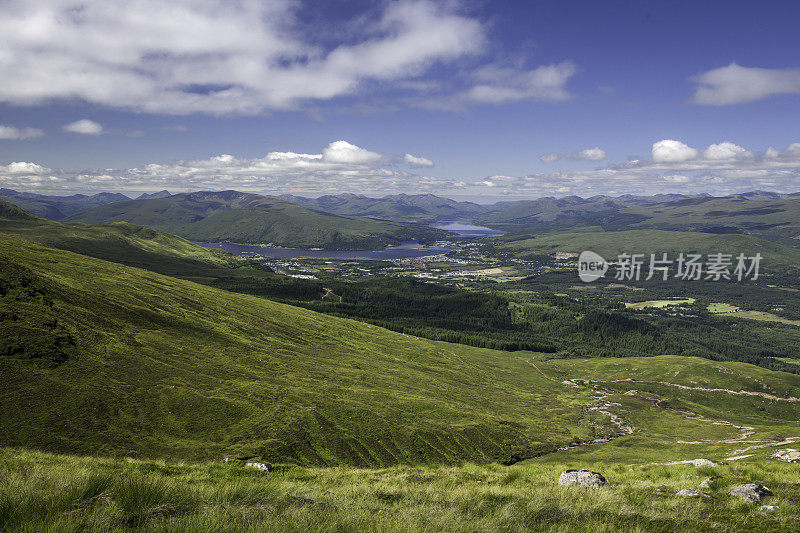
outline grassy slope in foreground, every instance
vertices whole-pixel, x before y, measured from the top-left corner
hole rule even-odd
[[[252,243],[304,248],[317,247],[332,249],[347,249],[362,248],[377,249],[406,240],[428,240],[446,237],[450,233],[423,226],[406,225],[340,216],[307,209],[275,198],[233,191],[218,192],[200,192],[176,195],[165,198],[120,202],[99,207],[68,217],[65,221],[95,224],[124,221],[171,233],[197,241]]]
[[[0,489],[0,530],[21,531],[149,531],[214,532],[265,531],[418,532],[447,531],[491,533],[554,532],[756,532],[760,533],[797,531],[800,526],[800,486],[796,481],[796,465],[766,460],[732,463],[714,468],[685,465],[630,468],[624,464],[559,462],[536,464],[409,468],[400,466],[378,470],[347,468],[288,468],[267,474],[233,463],[176,464],[163,462],[65,456],[0,448],[0,474],[5,480]],[[603,471],[610,484],[599,490],[556,486],[559,471],[578,466]],[[776,495],[759,503],[745,504],[727,493],[739,483],[765,482]],[[695,488],[709,476],[721,476],[702,492],[711,497],[677,497],[678,490]],[[763,504],[778,506],[775,512],[767,513],[757,510]]]
[[[588,402],[588,392],[569,390],[542,377],[522,356],[414,338],[350,320],[335,318],[253,297],[230,293],[148,272],[45,247],[0,234],[3,337],[0,347],[0,443],[70,452],[139,455],[192,459],[224,456],[263,456],[266,460],[316,464],[380,465],[398,463],[511,460],[529,457],[577,438],[591,438],[588,420],[601,418],[578,407]]]
[[[774,435],[798,437],[799,403],[784,398],[800,394],[800,377],[737,363],[719,363],[695,358],[663,356],[648,358],[546,360],[537,356],[528,361],[544,379],[567,390],[583,387],[580,380],[607,380],[594,385],[606,391],[613,410],[640,430],[604,444],[570,448],[507,467],[496,464],[422,467],[395,466],[378,470],[347,468],[302,468],[280,465],[275,472],[266,475],[237,461],[194,464],[60,456],[15,449],[0,449],[0,473],[7,481],[0,489],[0,527],[37,529],[86,527],[107,530],[136,526],[155,531],[171,530],[236,531],[243,529],[293,531],[685,531],[792,531],[800,528],[800,489],[795,466],[769,459],[774,450],[786,447]],[[604,473],[610,484],[600,490],[556,486],[559,472],[572,468],[586,468]],[[760,503],[745,504],[729,495],[731,487],[754,482],[766,484],[775,495]],[[665,381],[674,385],[768,392],[785,399],[777,400],[722,391],[704,392],[649,382]],[[720,466],[654,465],[649,463],[696,459],[700,456],[723,462]],[[682,489],[701,490],[707,497],[686,498],[676,495]],[[726,461],[736,450],[750,447],[746,460]],[[755,431],[749,436],[728,424],[749,425]],[[777,512],[765,513],[757,510],[763,504],[778,506]],[[720,476],[705,489],[698,485],[710,476]]]

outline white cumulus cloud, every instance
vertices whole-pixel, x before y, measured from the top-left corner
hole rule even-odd
[[[566,87],[566,83],[577,71],[576,66],[570,62],[566,61],[558,64],[543,66],[528,71],[492,66],[483,67],[476,72],[476,77],[480,83],[476,84],[463,95],[465,99],[477,102],[497,104],[528,99],[533,99],[555,101],[563,101],[572,98]]]
[[[544,154],[539,158],[541,162],[546,164],[549,163],[554,162],[558,160],[560,156],[556,153],[547,153],[549,154]]]
[[[651,153],[653,161],[657,163],[678,163],[697,158],[699,154],[698,150],[691,147],[680,141],[666,139],[657,142],[652,145]]]
[[[380,161],[385,158],[380,154],[365,149],[343,140],[339,140],[331,143],[323,149],[322,155],[322,159],[331,163],[356,164],[372,164]]]
[[[68,132],[86,135],[99,135],[104,133],[103,125],[88,119],[82,119],[62,126],[63,130]]]
[[[715,160],[730,160],[740,158],[753,157],[753,152],[731,142],[721,142],[723,143],[713,144],[707,147],[702,156],[706,159]]]
[[[566,157],[575,160],[598,161],[606,159],[607,155],[605,151],[597,146],[593,148],[585,149],[575,153],[570,154]]]
[[[774,69],[744,67],[732,62],[731,65],[711,70],[695,76],[693,80],[698,84],[692,99],[694,103],[708,105],[729,105],[750,102],[780,94],[800,94],[800,68]]]
[[[32,128],[16,128],[18,127],[0,125],[0,140],[23,140],[40,138],[44,136],[44,132],[40,129]]]
[[[406,153],[404,157],[404,163],[409,166],[426,167],[433,167],[434,163],[431,159]]]
[[[51,172],[50,169],[31,162],[13,162],[4,166],[0,166],[0,171],[8,174],[25,175],[39,175]]]

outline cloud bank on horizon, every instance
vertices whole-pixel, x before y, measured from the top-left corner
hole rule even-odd
[[[507,10],[494,6],[478,11],[459,1],[405,0],[336,9],[295,0],[174,0],[122,0],[112,3],[96,0],[4,0],[0,20],[0,109],[0,171],[0,187],[49,192],[134,191],[233,188],[252,191],[318,194],[347,191],[376,194],[417,191],[459,195],[555,195],[667,191],[731,193],[751,189],[800,190],[800,145],[795,138],[782,138],[783,149],[739,141],[736,136],[717,134],[694,147],[673,137],[690,133],[666,126],[646,156],[624,158],[618,136],[633,119],[641,130],[623,140],[629,151],[644,150],[653,140],[647,113],[627,111],[658,99],[658,91],[638,94],[621,81],[598,78],[597,70],[610,70],[580,53],[611,44],[590,34],[579,48],[566,23],[560,50],[534,35],[535,42],[521,42],[514,32],[530,39],[522,3]],[[90,171],[42,161],[90,146],[99,157],[126,150],[128,140],[168,133],[199,142],[218,126],[248,117],[274,123],[279,132],[298,113],[335,126],[335,131],[317,135],[306,150],[263,150],[253,146],[253,131],[238,133],[249,157],[207,147],[200,158],[150,157],[146,150],[131,168],[105,163]],[[774,56],[769,67],[712,59],[695,62],[688,72],[669,71],[681,107],[710,110],[745,109],[761,120],[754,106],[800,96],[800,67],[776,65]],[[39,109],[55,110],[57,124],[25,123]],[[590,119],[599,102],[613,102],[604,118]],[[560,143],[548,130],[575,123]],[[518,140],[537,131],[542,150]],[[496,167],[495,173],[476,175],[477,162]],[[582,125],[592,123],[602,132],[584,136]],[[599,11],[609,24],[623,14]],[[324,18],[339,10],[339,25]],[[627,48],[628,58],[635,64],[637,49]],[[430,129],[428,143],[415,141]],[[143,117],[163,118],[159,126]],[[458,149],[439,149],[451,141]],[[643,61],[654,61],[643,48]],[[299,146],[290,139],[283,146]]]
[[[166,164],[152,163],[137,168],[74,172],[49,168],[30,162],[15,162],[0,166],[0,182],[4,187],[33,191],[98,191],[111,189],[124,191],[237,189],[251,192],[319,194],[346,192],[377,194],[408,191],[463,195],[480,195],[489,192],[493,195],[557,196],[665,192],[700,193],[712,189],[723,195],[754,190],[800,190],[800,143],[794,143],[782,150],[771,147],[759,154],[729,142],[716,143],[700,150],[676,140],[666,139],[653,143],[649,157],[582,171],[567,170],[518,176],[495,175],[469,181],[419,175],[416,171],[419,167],[433,167],[435,162],[425,157],[407,154],[400,160],[358,146],[343,140],[331,142],[318,153],[270,152],[260,158],[243,158],[224,153],[207,159],[178,161]],[[577,159],[597,160],[606,158],[602,149],[592,147],[569,155]]]

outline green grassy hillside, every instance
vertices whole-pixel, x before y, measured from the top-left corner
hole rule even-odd
[[[602,255],[608,260],[614,259],[619,253],[676,253],[683,252],[744,254],[751,256],[758,252],[762,255],[762,268],[780,266],[795,267],[800,264],[800,250],[762,239],[754,236],[729,234],[715,234],[698,232],[655,230],[599,231],[590,231],[548,234],[529,238],[510,237],[496,239],[500,249],[510,251],[521,257],[527,257],[552,253],[557,251],[579,253],[585,250],[591,250]]]
[[[0,447],[0,531],[74,531],[78,530],[211,531],[265,530],[308,531],[564,531],[790,531],[798,528],[796,466],[771,460],[773,451],[800,445],[800,376],[737,363],[667,355],[645,358],[557,358],[529,352],[503,352],[425,340],[244,295],[240,295],[0,235]],[[599,490],[557,486],[558,473],[573,467],[601,471],[610,484]],[[763,502],[778,508],[769,514],[728,494],[737,484],[765,483],[775,494]],[[277,463],[276,471],[266,474],[242,464],[251,457]],[[668,463],[699,458],[718,461],[718,467]],[[18,220],[30,215],[2,204],[0,215]],[[679,490],[701,488],[703,497],[679,497]],[[704,489],[701,481],[719,475]],[[30,449],[81,455],[56,455]]]
[[[317,300],[325,291],[319,283],[295,279],[277,274],[267,266],[219,249],[202,247],[180,237],[124,222],[117,222],[105,225],[70,224],[43,219],[25,211],[10,203],[0,201],[0,232],[44,245],[163,274],[231,290],[278,298]]]
[[[305,464],[344,464],[367,465],[490,460],[511,461],[551,450],[557,445],[601,431],[587,425],[594,416],[574,407],[588,400],[585,392],[574,393],[545,379],[521,358],[509,358],[507,353],[429,341],[252,297],[227,292],[2,236],[0,242],[2,317],[0,443],[61,451],[194,458],[244,455]]]
[[[579,321],[590,310],[583,308],[562,309],[557,306],[514,304],[500,295],[470,292],[406,280],[355,283],[348,280],[299,280],[273,273],[269,267],[222,252],[197,246],[181,238],[126,223],[106,225],[65,224],[38,218],[17,209],[14,215],[0,216],[0,231],[21,237],[31,241],[232,291],[280,300],[321,312],[355,319],[404,333],[480,347],[508,350],[534,350],[567,355],[648,355],[666,352],[728,360],[741,360],[781,370],[782,366],[775,358],[792,357],[794,341],[770,332],[769,338],[756,336],[754,328],[746,339],[715,326],[714,322],[672,325],[668,334],[658,334],[658,328],[648,328],[647,324],[592,311],[589,317]],[[776,290],[763,287],[765,303],[774,304]],[[342,298],[338,301],[322,300],[327,286]],[[754,301],[751,292],[741,292],[741,297]],[[731,294],[714,296],[730,300]],[[7,203],[9,213],[16,208]]]
[[[797,482],[797,466],[769,458],[776,451],[799,442],[800,377],[733,363],[718,363],[694,358],[676,357],[550,360],[529,354],[525,361],[549,386],[564,390],[561,401],[570,403],[580,391],[591,391],[601,409],[621,417],[622,423],[634,426],[633,432],[611,441],[568,448],[508,466],[485,464],[391,466],[378,469],[305,467],[280,463],[268,475],[243,465],[241,460],[192,462],[67,456],[0,447],[0,473],[6,481],[0,488],[0,530],[74,530],[82,528],[114,531],[135,528],[151,531],[237,531],[242,529],[286,531],[534,531],[793,531],[799,527],[800,487]],[[609,484],[599,489],[558,486],[559,473],[576,467],[603,473]],[[759,503],[743,503],[728,492],[741,483],[764,483],[774,495]],[[716,461],[713,467],[679,463],[700,458]],[[679,490],[700,490],[698,497],[681,497]],[[777,507],[771,513],[759,509],[763,504]]]
[[[249,296],[240,295],[2,236],[0,240],[0,283],[2,328],[0,399],[0,444],[72,452],[135,455],[192,459],[229,455],[313,465],[385,465],[397,463],[444,463],[464,460],[511,462],[549,452],[561,445],[612,433],[615,429],[603,415],[583,408],[592,401],[593,388],[561,383],[566,379],[597,377],[593,362],[570,370],[557,360],[539,364],[531,352],[510,353],[430,341]],[[712,363],[698,358],[626,359],[620,375],[645,376],[632,368],[641,364],[663,378],[676,379],[672,371],[684,365],[681,378],[704,384],[696,375],[712,374],[707,383],[785,395],[800,392],[800,377],[735,363]],[[800,416],[795,403],[771,413],[760,423],[786,424]]]
[[[604,196],[586,199],[575,196],[561,198],[548,197],[535,200],[524,200],[498,203],[491,207],[492,212],[482,216],[477,219],[480,223],[512,231],[522,228],[532,228],[549,226],[557,227],[563,224],[572,225],[579,223],[584,217],[592,213],[615,210],[632,205],[621,198],[615,198]]]
[[[201,247],[183,238],[124,222],[119,222],[106,225],[67,224],[38,217],[10,203],[0,200],[0,232],[17,236],[33,242],[132,266],[170,273],[188,273],[197,268],[227,268],[241,266],[245,262],[233,254],[221,250]]]
[[[124,221],[175,234],[196,241],[256,243],[303,248],[316,247],[334,249],[349,249],[362,248],[377,249],[406,240],[428,240],[446,237],[450,233],[424,226],[404,225],[335,215],[307,209],[278,199],[233,191],[180,194],[163,198],[114,203],[68,217],[65,221],[95,224]]]
[[[800,236],[800,198],[764,200],[760,199],[750,199],[741,195],[721,198],[709,197],[690,198],[646,207],[632,207],[621,210],[620,214],[630,216],[632,221],[631,228],[651,228],[686,231],[699,231],[717,233],[741,233],[765,236],[772,239],[781,239],[788,243]],[[640,217],[639,221],[634,221],[632,217]]]

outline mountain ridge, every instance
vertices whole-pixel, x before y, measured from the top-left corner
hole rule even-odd
[[[324,195],[317,198],[309,198],[291,195],[282,195],[277,198],[305,207],[346,216],[361,216],[384,220],[415,222],[432,222],[457,218],[469,217],[487,212],[487,208],[473,202],[459,202],[451,199],[430,194],[409,195],[405,194],[389,195],[379,198],[375,198],[349,193],[334,195]]]
[[[66,196],[43,195],[35,193],[21,192],[11,189],[0,188],[0,199],[8,201],[36,215],[55,220],[59,220],[71,215],[85,210],[115,202],[130,200],[125,194],[102,192],[92,195],[77,194]]]
[[[179,194],[157,199],[133,200],[106,205],[68,217],[65,222],[80,222],[93,224],[125,221],[171,233],[196,241],[251,243],[302,248],[353,249],[365,248],[379,249],[408,240],[429,241],[447,237],[451,233],[423,226],[378,221],[326,213],[297,206],[279,199],[250,193],[229,190],[225,191],[203,191]]]

